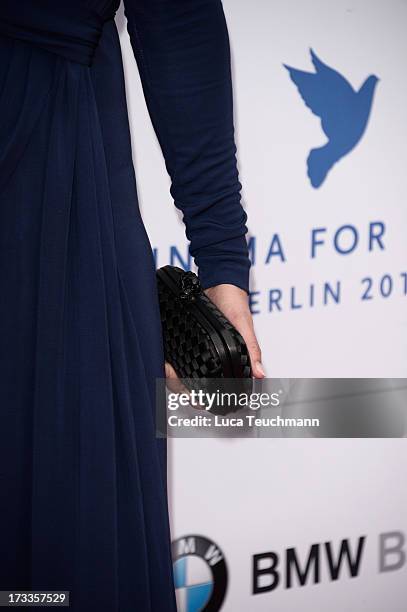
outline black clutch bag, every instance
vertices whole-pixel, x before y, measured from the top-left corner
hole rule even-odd
[[[241,335],[203,291],[197,275],[192,272],[187,272],[177,267],[168,265],[157,270],[158,294],[163,334],[165,358],[173,367],[177,374],[189,389],[201,389],[206,392],[213,392],[221,379],[227,379],[229,391],[232,387],[236,393],[250,393],[252,386],[252,374],[248,349]]]

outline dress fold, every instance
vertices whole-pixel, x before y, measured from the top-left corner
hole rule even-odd
[[[110,86],[119,87],[114,103],[126,113],[122,70],[116,71],[120,48],[113,21],[105,30],[93,69],[15,40],[0,41],[7,50],[9,66],[3,69],[0,96],[0,273],[0,363],[3,367],[1,380],[0,475],[2,485],[12,491],[13,504],[1,502],[0,541],[13,552],[10,560],[0,560],[0,588],[70,590],[73,612],[171,612],[175,611],[165,477],[163,473],[165,445],[154,437],[155,377],[163,375],[163,355],[152,252],[139,212],[130,145],[127,122],[114,122],[115,115],[99,101],[107,98]],[[103,77],[95,88],[95,75]],[[112,54],[115,62],[102,61]]]

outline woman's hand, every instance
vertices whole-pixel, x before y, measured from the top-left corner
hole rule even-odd
[[[207,295],[238,331],[245,341],[248,348],[251,362],[253,376],[260,379],[265,377],[265,373],[261,361],[261,351],[255,334],[252,316],[249,307],[248,297],[246,292],[235,285],[227,284],[221,284],[204,290]]]
[[[245,291],[234,285],[228,284],[222,284],[206,289],[205,292],[218,308],[234,326],[242,336],[245,341],[248,348],[251,362],[253,376],[260,379],[265,377],[265,373],[261,361],[261,351],[254,330],[253,321],[248,302],[248,297]],[[185,389],[178,379],[176,372],[170,364],[166,362],[165,367],[165,371],[169,386],[173,392],[183,392]]]

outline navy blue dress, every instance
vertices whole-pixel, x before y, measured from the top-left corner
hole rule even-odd
[[[154,436],[154,378],[163,376],[163,353],[152,252],[138,208],[135,177],[132,162],[120,45],[113,17],[120,2],[105,0],[1,0],[0,11],[0,589],[71,590],[71,609],[82,612],[163,612],[175,610],[167,508],[165,443]],[[176,206],[182,210],[191,247],[204,287],[230,282],[247,290],[249,263],[245,238],[246,217],[240,203],[240,187],[236,165],[228,38],[221,0],[126,0],[125,7],[129,31],[149,111],[172,182],[171,192]]]

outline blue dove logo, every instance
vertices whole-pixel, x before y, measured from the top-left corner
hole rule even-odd
[[[359,90],[355,91],[347,80],[339,73],[322,62],[310,48],[311,59],[315,69],[314,73],[302,71],[283,64],[297,88],[306,106],[321,119],[321,126],[329,141],[321,147],[312,149],[307,160],[308,174],[312,185],[315,189],[321,186],[330,170],[337,161],[349,153],[357,144],[365,131],[371,110],[374,93],[378,80],[376,76],[372,75],[367,78]]]

